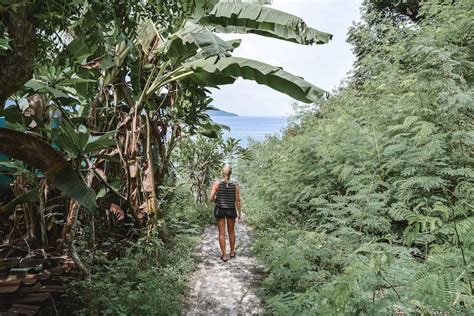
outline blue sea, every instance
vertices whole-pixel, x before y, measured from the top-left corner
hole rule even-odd
[[[232,137],[241,140],[240,145],[246,148],[249,138],[259,141],[264,140],[267,135],[272,135],[281,136],[281,131],[287,124],[287,117],[257,117],[237,116],[239,117],[231,116],[212,116],[212,120],[217,123],[230,127],[230,132],[226,131],[224,133],[224,137]]]

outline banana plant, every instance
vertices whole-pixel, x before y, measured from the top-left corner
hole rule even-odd
[[[307,26],[305,22],[299,17],[268,7],[253,3],[243,2],[221,1],[216,4],[213,9],[200,19],[200,23],[207,26],[213,31],[220,33],[250,33],[306,45],[311,44],[325,44],[331,39],[331,35],[317,30]]]
[[[134,42],[138,49],[131,49],[125,40],[118,41],[110,64],[115,66],[105,72],[103,76],[107,82],[112,82],[126,63],[128,54],[138,53],[139,66],[131,69],[129,85],[134,87],[133,78],[146,74],[145,86],[137,92],[132,90],[134,107],[138,110],[152,98],[155,93],[161,94],[166,87],[175,82],[190,80],[201,86],[216,86],[233,83],[239,77],[252,80],[286,94],[300,101],[307,103],[316,102],[324,95],[324,91],[301,78],[284,71],[283,69],[248,59],[232,57],[231,53],[240,45],[240,40],[226,41],[218,37],[214,32],[237,33],[251,33],[305,45],[326,43],[333,37],[329,34],[322,32],[307,26],[301,18],[263,5],[270,1],[184,1],[180,1],[185,8],[189,8],[188,15],[174,33],[169,33],[169,29],[161,27],[150,19],[145,19],[141,22]],[[133,73],[137,68],[140,74]],[[102,58],[104,63],[107,58]]]
[[[196,1],[194,9],[189,18],[181,27],[158,45],[155,54],[163,56],[164,60],[174,59],[181,63],[176,65],[174,71],[170,72],[167,77],[160,73],[148,88],[147,95],[149,96],[158,91],[164,85],[175,80],[191,80],[199,85],[212,87],[232,83],[239,77],[255,81],[306,103],[317,102],[326,92],[301,78],[286,72],[281,68],[244,58],[231,57],[231,53],[240,45],[240,40],[224,41],[212,32],[231,33],[250,33],[306,45],[327,43],[333,36],[307,26],[301,18],[263,5],[270,2],[266,1]],[[165,38],[157,29],[149,19],[142,23],[141,37],[145,37],[149,40],[141,39],[141,42],[150,42],[150,36]],[[189,6],[189,1],[183,1]],[[158,63],[158,67],[164,66]]]
[[[98,50],[83,43],[84,49],[78,47],[79,39],[72,42],[74,50],[90,51],[91,57],[82,67],[99,72],[102,79],[99,91],[115,88],[118,81],[120,95],[130,109],[129,113],[131,134],[129,144],[135,147],[126,156],[136,164],[139,151],[146,157],[143,167],[138,170],[146,170],[143,178],[149,179],[156,159],[160,160],[159,165],[166,166],[183,126],[174,114],[180,113],[175,108],[181,105],[177,100],[183,100],[186,90],[193,86],[204,91],[207,87],[215,87],[232,83],[238,78],[248,79],[267,86],[305,103],[317,102],[326,92],[298,76],[285,71],[281,68],[245,58],[232,57],[232,52],[240,46],[240,40],[224,41],[214,32],[235,33],[250,33],[304,45],[321,44],[327,43],[331,39],[331,35],[309,27],[301,18],[266,6],[271,1],[227,1],[184,0],[180,1],[184,13],[171,23],[141,17],[135,22],[139,25],[136,33],[127,37],[119,29],[114,48],[103,55],[97,56]],[[199,127],[194,130],[206,136],[217,137],[219,130],[205,119],[196,117],[197,121],[191,124]],[[162,133],[158,139],[152,131],[173,131],[168,141],[163,142],[168,133]],[[150,189],[150,199],[156,201],[155,182],[153,179]],[[159,151],[159,155],[152,155],[153,147]],[[191,102],[195,108],[203,101]],[[157,207],[151,207],[151,213],[157,212]],[[138,132],[139,126],[143,126],[143,132]],[[154,205],[153,201],[147,205]],[[139,144],[143,146],[140,151]]]
[[[90,2],[87,6],[75,1],[71,8],[80,15],[66,19],[70,28],[64,31],[72,38],[61,43],[63,49],[56,55],[47,56],[47,66],[36,69],[34,78],[25,85],[26,91],[47,95],[48,106],[60,111],[63,117],[58,129],[44,132],[73,160],[90,157],[101,148],[114,145],[117,152],[114,163],[123,164],[118,170],[124,174],[114,175],[115,180],[125,182],[118,193],[125,198],[136,219],[144,201],[149,214],[158,213],[156,186],[161,184],[169,164],[171,153],[176,144],[187,133],[191,135],[195,133],[215,137],[219,135],[220,128],[203,113],[210,104],[210,93],[207,88],[231,84],[238,78],[249,79],[286,94],[302,102],[317,102],[326,92],[301,78],[280,68],[253,60],[231,56],[240,44],[240,39],[225,41],[215,33],[255,34],[302,45],[323,44],[331,40],[331,35],[309,27],[301,18],[272,8],[269,0],[223,0],[177,0],[129,4],[130,11],[122,10],[119,4],[106,4],[114,10],[106,10],[103,2]],[[115,133],[115,144],[110,138]]]
[[[95,194],[87,185],[83,179],[67,161],[58,152],[45,142],[33,136],[14,130],[4,128],[0,128],[0,153],[5,154],[12,158],[20,160],[43,171],[50,182],[59,189],[71,198],[76,200],[87,209],[93,212],[97,209]]]

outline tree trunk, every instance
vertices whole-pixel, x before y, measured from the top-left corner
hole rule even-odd
[[[29,21],[27,14],[19,12],[14,13],[6,11],[2,16],[2,22],[6,27],[9,39],[10,48],[5,56],[0,56],[0,109],[2,109],[7,99],[27,82],[33,75],[34,58],[36,53],[36,40],[35,29]]]

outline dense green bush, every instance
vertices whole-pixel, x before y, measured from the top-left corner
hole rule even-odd
[[[262,289],[270,311],[280,315],[303,314],[394,314],[398,312],[421,314],[445,312],[466,314],[473,311],[474,206],[474,109],[473,105],[474,53],[472,5],[469,1],[434,1],[421,5],[419,23],[389,16],[377,11],[365,12],[363,22],[350,30],[350,41],[363,53],[358,56],[355,73],[341,90],[315,109],[301,111],[287,129],[283,139],[273,138],[251,145],[254,160],[240,163],[239,175],[243,183],[248,219],[256,229],[256,250],[268,271]],[[373,46],[370,50],[360,49],[371,42]]]
[[[179,314],[181,307],[181,299],[187,284],[189,273],[193,271],[196,263],[192,253],[198,241],[203,226],[212,222],[212,213],[208,206],[201,204],[195,204],[189,190],[185,188],[178,188],[170,198],[166,206],[167,218],[167,226],[170,233],[169,238],[165,244],[158,236],[158,231],[154,229],[150,230],[148,234],[136,241],[129,242],[122,247],[122,252],[113,259],[108,258],[107,253],[96,253],[91,285],[84,281],[77,281],[69,283],[68,289],[69,303],[73,302],[77,308],[69,306],[75,313],[89,315],[95,313],[110,315],[174,315]]]

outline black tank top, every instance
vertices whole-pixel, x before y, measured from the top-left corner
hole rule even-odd
[[[219,186],[216,197],[216,205],[221,208],[235,208],[236,196],[236,183],[232,182],[228,182],[220,181]]]

